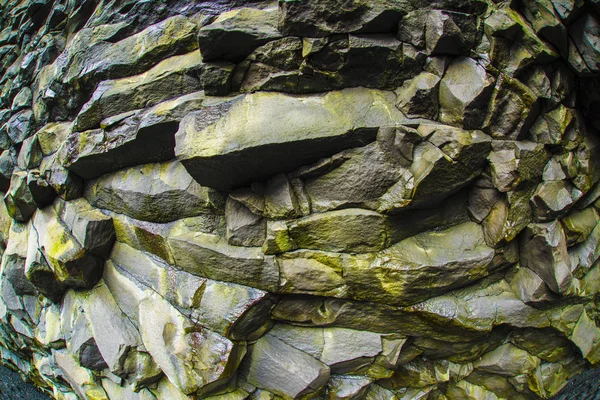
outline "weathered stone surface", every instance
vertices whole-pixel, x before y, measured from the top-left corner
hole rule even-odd
[[[77,360],[65,350],[56,351],[54,349],[52,353],[57,366],[61,369],[63,376],[81,397],[102,400],[109,400],[102,388],[96,385],[92,373],[88,370],[78,365]]]
[[[359,32],[387,32],[392,31],[407,8],[405,4],[387,1],[371,4],[357,4],[347,5],[343,8],[339,8],[344,3],[336,2],[330,4],[285,2],[282,6],[278,29],[287,35],[317,37],[322,37],[334,33]],[[334,8],[338,8],[335,12]]]
[[[22,222],[28,221],[36,210],[36,205],[32,195],[27,184],[27,173],[20,171],[12,175],[10,186],[4,197],[4,203],[9,214],[12,218]]]
[[[490,101],[490,106],[488,115],[484,124],[484,130],[489,133],[492,137],[499,139],[522,139],[539,114],[539,105],[538,100],[533,91],[517,80],[506,76],[503,76],[496,81],[496,85]]]
[[[248,95],[237,102],[221,120],[202,129],[197,129],[195,124],[198,117],[193,115],[183,120],[176,136],[176,155],[190,173],[200,184],[220,190],[230,189],[250,182],[263,180],[279,171],[289,171],[301,165],[350,147],[359,146],[374,139],[377,127],[391,124],[402,120],[401,113],[395,109],[391,93],[359,88],[329,93],[323,96],[292,97],[280,94],[266,93]],[[281,121],[281,124],[263,125],[264,120]],[[284,122],[276,117],[283,113],[287,116]],[[314,143],[319,143],[319,150],[314,152]],[[255,159],[261,159],[260,167],[255,163]]]
[[[91,100],[86,103],[78,114],[74,127],[75,131],[83,131],[98,127],[103,119],[147,106],[151,106],[171,98],[197,91],[200,89],[199,79],[192,74],[198,69],[201,62],[201,57],[198,50],[185,55],[177,56],[165,60],[144,73],[133,77],[104,81],[100,84],[92,96]]]
[[[8,208],[0,209],[0,359],[57,399],[182,400],[192,397],[220,400],[277,400],[297,398],[475,400],[551,398],[573,375],[600,362],[597,304],[600,292],[600,186],[598,1],[542,0],[538,1],[382,0],[377,2],[337,0],[261,2],[254,1],[6,0],[0,6],[0,186]]]
[[[527,304],[539,302],[549,301],[553,298],[550,290],[543,280],[534,272],[530,269],[522,266],[509,281],[510,284],[516,296],[522,301]]]
[[[397,106],[407,117],[421,117],[431,119],[436,119],[438,112],[438,92],[440,77],[428,72],[423,72],[411,80],[404,82],[403,86],[397,90],[398,101]]]
[[[140,303],[139,308],[140,332],[145,347],[170,381],[184,393],[189,394],[207,387],[214,387],[226,382],[238,365],[245,352],[244,345],[236,344],[221,336],[206,329],[201,329],[186,318],[160,296],[153,295]]]
[[[17,152],[12,148],[9,150],[4,150],[0,156],[0,189],[5,192],[9,187],[11,179],[12,174],[17,163]]]
[[[252,288],[239,285],[207,280],[176,269],[158,259],[136,250],[126,245],[117,243],[114,247],[111,258],[118,270],[111,273],[126,274],[138,283],[158,293],[196,323],[218,333],[236,340],[243,339],[252,334],[266,324],[265,317],[273,304],[274,298],[265,292]],[[110,282],[116,282],[111,278]]]
[[[139,333],[131,322],[123,314],[107,287],[102,283],[89,292],[83,304],[84,310],[87,317],[97,345],[102,357],[112,372],[118,375],[125,376],[135,371],[127,371],[126,366],[128,359],[133,357],[136,349],[142,345],[141,337]]]
[[[555,221],[555,222],[540,224],[532,224],[528,226],[521,239],[520,247],[521,251],[520,256],[522,265],[531,269],[541,277],[551,290],[557,293],[563,293],[569,290],[572,282],[571,266],[570,259],[567,254],[566,239],[561,224]]]
[[[137,219],[155,222],[169,222],[182,217],[189,217],[211,212],[222,213],[224,202],[223,196],[210,188],[203,187],[196,183],[179,162],[170,162],[159,164],[149,164],[139,167],[132,167],[97,179],[89,183],[85,190],[84,195],[93,206],[124,214]]]
[[[431,55],[466,55],[476,42],[478,34],[478,21],[477,16],[463,13],[441,10],[417,10],[405,15],[399,25],[398,38],[403,41],[408,42],[418,47],[424,47],[427,53]]]
[[[375,212],[357,209],[343,210],[311,215],[297,220],[288,227],[290,238],[298,248],[340,252],[360,253],[378,251],[386,247],[387,241],[387,233],[385,217]]]
[[[197,31],[197,26],[192,20],[179,15],[167,19],[115,43],[102,40],[83,50],[88,57],[82,57],[73,51],[66,51],[57,62],[64,63],[67,67],[62,81],[70,85],[79,84],[84,85],[91,81],[110,78],[118,78],[139,73],[166,57],[194,49],[197,45],[195,38]],[[75,39],[85,47],[89,32],[83,30]],[[77,45],[72,45],[74,51]]]
[[[404,240],[381,252],[370,266],[356,265],[357,269],[349,269],[345,274],[347,281],[352,283],[355,288],[357,298],[370,299],[392,304],[404,304],[417,302],[433,295],[442,293],[464,285],[489,274],[489,267],[494,256],[493,250],[486,245],[481,228],[476,223],[465,223],[439,232],[426,232]]]
[[[6,127],[8,136],[13,143],[17,144],[23,142],[27,137],[31,136],[34,132],[34,122],[32,110],[28,109],[29,110],[24,110],[14,114],[6,123]]]
[[[266,237],[266,220],[259,215],[254,214],[245,206],[229,197],[226,203],[225,212],[227,224],[227,240],[230,245],[247,246],[262,246]]]
[[[302,167],[292,175],[297,175],[303,179],[305,190],[310,201],[312,212],[321,212],[339,208],[346,208],[361,204],[366,208],[375,208],[378,197],[384,195],[388,189],[401,181],[409,187],[413,177],[408,170],[394,162],[402,159],[393,150],[390,145],[379,141],[360,148],[345,151],[335,155],[325,162],[320,162],[312,166],[313,172],[310,167],[304,172]],[[392,140],[395,130],[391,130]]]
[[[91,288],[101,277],[104,259],[94,254],[80,243],[74,235],[78,231],[77,224],[73,224],[74,232],[70,231],[53,208],[49,207],[37,211],[32,221],[33,227],[37,234],[37,246],[43,254],[57,281],[61,282],[71,287],[80,288]],[[97,249],[91,239],[85,244],[98,253]],[[108,246],[100,234],[98,238],[102,244],[100,248]],[[85,220],[85,215],[81,215],[82,219]]]
[[[596,14],[592,13],[585,13],[572,24],[569,28],[569,33],[571,37],[570,52],[577,53],[577,57],[583,61],[583,65],[580,67],[572,61],[570,55],[569,60],[576,70],[582,74],[593,72],[598,73],[598,67],[597,63],[598,55],[598,48],[597,44],[598,36],[598,27],[600,23]]]
[[[479,173],[490,146],[490,138],[480,131],[469,131],[442,125],[421,125],[418,129],[419,134],[426,140],[416,146],[413,152],[414,161],[409,169],[414,177],[414,188],[409,205],[424,207],[451,195],[467,184]],[[393,188],[387,193],[393,195]],[[397,205],[402,207],[402,201]],[[397,206],[393,204],[392,211]]]
[[[87,250],[99,257],[106,259],[108,257],[115,239],[115,232],[112,218],[102,213],[98,210],[94,208],[84,199],[78,199],[73,201],[65,202],[58,200],[53,204],[54,210],[76,240]]]
[[[486,72],[485,68],[472,59],[465,57],[458,57],[448,66],[440,83],[439,92],[440,121],[447,124],[461,126],[467,129],[480,129],[483,122],[493,87],[493,80]]]
[[[492,142],[492,152],[488,159],[491,166],[491,175],[492,181],[495,187],[502,192],[505,192],[516,189],[520,185],[530,182],[535,182],[542,176],[545,165],[549,158],[549,154],[542,145],[526,141],[511,141],[500,140]]]
[[[264,290],[274,291],[279,282],[279,271],[272,256],[265,256],[260,248],[249,248],[229,246],[225,240],[216,235],[186,231],[174,232],[169,235],[167,241],[174,257],[176,266],[193,274],[211,279],[229,282],[233,282],[258,288]]]
[[[598,362],[600,338],[600,331],[593,320],[590,317],[585,310],[581,315],[574,328],[570,339],[581,351],[583,356],[589,361],[594,364]]]
[[[174,135],[178,128],[180,119],[191,110],[202,109],[208,114],[214,109],[219,107],[219,102],[212,102],[206,99],[202,92],[197,92],[160,103],[151,108],[122,114],[104,121],[102,129],[97,129],[80,132],[74,132],[69,135],[59,154],[61,164],[85,179],[93,179],[106,173],[134,165],[171,160],[174,156],[175,139]]]
[[[269,41],[280,38],[281,34],[277,29],[277,20],[278,12],[274,6],[266,9],[242,8],[223,13],[212,23],[201,28],[198,36],[198,40],[203,59],[207,61],[222,59],[234,62],[239,62],[247,56],[257,47]]]
[[[539,361],[528,353],[511,344],[505,344],[486,354],[479,360],[473,364],[475,368],[486,372],[490,372],[498,374],[512,376],[520,374],[527,374],[533,371],[539,365]]]
[[[243,372],[242,376],[251,384],[270,391],[281,396],[292,398],[316,392],[323,388],[329,378],[330,371],[327,366],[303,352],[289,345],[272,335],[267,334],[256,342],[245,365],[242,365]]]

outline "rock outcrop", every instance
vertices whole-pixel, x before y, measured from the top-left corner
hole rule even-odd
[[[578,372],[600,365],[600,83],[599,6],[597,1],[417,0],[342,1],[336,0],[133,1],[129,0],[4,0],[0,5],[0,189],[5,203],[0,209],[0,360],[57,400],[314,399],[422,399],[435,400],[551,398]]]

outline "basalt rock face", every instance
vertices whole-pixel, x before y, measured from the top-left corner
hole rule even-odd
[[[5,205],[0,208],[0,358],[56,399],[170,400],[175,399],[532,399],[552,397],[574,375],[600,363],[600,117],[600,7],[596,1],[336,0],[257,1],[7,0],[0,7],[0,183]]]

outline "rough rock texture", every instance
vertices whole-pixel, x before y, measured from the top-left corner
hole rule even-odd
[[[552,398],[576,374],[600,364],[600,34],[600,7],[597,1],[419,0],[221,0],[205,1],[161,0],[7,0],[0,3],[0,186],[5,206],[0,208],[0,359],[55,399],[134,400],[236,399],[456,400]]]

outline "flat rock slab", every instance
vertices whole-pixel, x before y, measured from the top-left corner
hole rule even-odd
[[[222,215],[225,201],[222,195],[211,189],[198,185],[178,162],[167,162],[169,163],[151,164],[125,169],[112,174],[105,175],[91,182],[85,190],[84,195],[92,205],[99,208],[106,209],[141,220],[153,222],[170,222],[182,217],[189,217],[212,212]]]
[[[257,181],[265,180],[279,172],[291,170],[342,150],[367,144],[375,139],[378,127],[400,123],[406,119],[395,107],[395,95],[391,92],[361,88],[330,92],[324,95],[294,96],[278,93],[256,93],[247,95],[234,104],[224,116],[214,124],[197,129],[205,117],[202,113],[191,114],[183,120],[176,135],[176,155],[192,176],[202,185],[221,190],[228,190]]]

